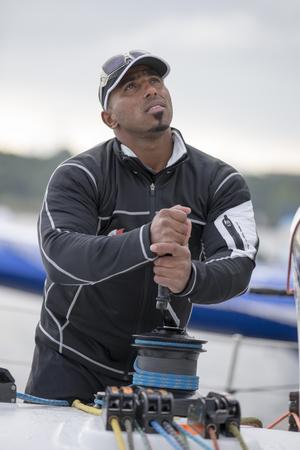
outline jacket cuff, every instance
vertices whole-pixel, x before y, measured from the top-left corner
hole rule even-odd
[[[151,223],[142,226],[140,229],[139,235],[142,252],[146,260],[153,261],[157,258],[157,255],[150,250],[151,243],[151,239],[150,230]]]
[[[187,284],[185,288],[182,292],[178,293],[172,293],[172,296],[177,297],[185,297],[191,294],[196,284],[197,275],[197,271],[195,266],[193,262],[192,264],[192,268],[191,272],[190,277]]]

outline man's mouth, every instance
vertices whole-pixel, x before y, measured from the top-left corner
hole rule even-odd
[[[157,103],[154,103],[150,105],[146,108],[146,112],[151,114],[160,113],[158,112],[163,112],[165,109],[165,105],[161,102]]]

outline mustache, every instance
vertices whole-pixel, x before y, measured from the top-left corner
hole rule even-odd
[[[154,99],[148,102],[147,103],[145,106],[145,110],[146,112],[151,108],[155,106],[160,106],[165,107],[167,106],[167,102],[162,98],[158,98],[160,99]]]

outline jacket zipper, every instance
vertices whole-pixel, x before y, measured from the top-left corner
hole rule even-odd
[[[233,239],[235,243],[237,249],[245,250],[244,244],[239,234],[234,226],[232,222],[228,217],[227,215],[224,215],[222,222],[225,227]]]
[[[150,214],[151,218],[153,218],[155,214],[155,197],[156,193],[155,191],[156,187],[154,182],[153,181],[150,185]]]
[[[145,308],[147,304],[148,290],[148,283],[149,285],[151,275],[153,276],[152,268],[149,266],[146,267],[145,278],[144,287],[143,302],[137,328],[138,332],[140,332],[140,326],[142,321]],[[150,185],[150,215],[151,219],[154,217],[155,213],[155,200],[156,193],[155,189],[156,187],[154,182],[153,181]]]
[[[140,326],[142,321],[145,308],[147,304],[148,290],[148,283],[149,285],[151,275],[153,276],[152,268],[149,266],[146,267],[144,286],[143,302],[137,328],[138,332],[140,332]],[[152,220],[154,218],[155,212],[156,188],[155,184],[152,180],[152,182],[150,185],[150,216]]]
[[[144,313],[146,305],[147,305],[148,289],[148,285],[150,281],[150,277],[152,273],[151,267],[147,266],[145,270],[144,286],[143,293],[143,300],[142,305],[137,323],[136,332],[137,334],[141,332],[140,328]],[[156,195],[156,187],[154,182],[152,181],[150,185],[150,216],[151,220],[154,216],[156,211],[155,205]],[[134,348],[131,353],[132,355],[129,359],[129,363],[126,370],[126,375],[128,375],[129,369],[131,365],[132,359],[133,354],[136,352]]]

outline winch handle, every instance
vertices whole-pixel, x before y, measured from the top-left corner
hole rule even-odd
[[[158,286],[158,294],[156,300],[156,309],[157,309],[161,310],[163,317],[163,325],[165,326],[169,326],[177,328],[179,328],[180,324],[180,321],[175,312],[170,304],[171,299],[170,296],[170,290],[166,287],[159,285]]]

